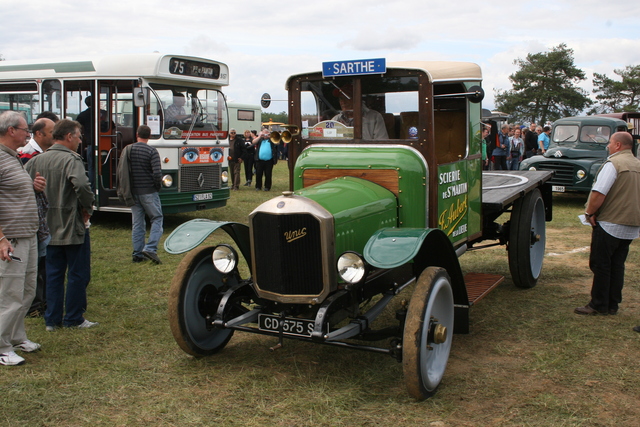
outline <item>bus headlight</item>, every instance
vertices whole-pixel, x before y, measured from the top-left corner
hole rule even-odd
[[[528,170],[532,171],[536,171],[537,170],[534,166],[530,166]]]
[[[236,252],[231,246],[227,245],[219,245],[214,248],[212,256],[212,260],[215,267],[221,274],[226,274],[234,270],[237,264],[238,257]]]
[[[584,179],[586,175],[586,172],[583,170],[581,169],[576,172],[576,177],[580,180]]]
[[[228,181],[228,171],[223,171],[221,175],[221,178],[223,183],[227,183]]]
[[[170,175],[164,175],[162,178],[162,185],[167,188],[171,187],[173,183],[173,177]]]
[[[365,263],[363,259],[355,252],[344,252],[339,258],[337,262],[337,269],[340,276],[345,282],[352,284],[360,282],[363,278],[366,272]]]

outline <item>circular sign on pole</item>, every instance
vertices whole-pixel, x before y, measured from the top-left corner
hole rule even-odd
[[[264,93],[261,98],[261,105],[263,108],[267,108],[269,107],[271,102],[271,98],[269,94],[268,93]]]

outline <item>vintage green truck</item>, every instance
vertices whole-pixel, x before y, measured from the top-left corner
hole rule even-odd
[[[638,113],[619,113],[607,116],[599,115],[563,118],[554,122],[550,138],[551,142],[546,153],[523,160],[520,165],[520,170],[537,170],[554,171],[554,176],[549,182],[554,192],[581,192],[588,193],[591,189],[596,173],[607,157],[606,149],[611,135],[618,131],[628,131],[628,120],[640,116]]]
[[[469,333],[469,308],[505,278],[498,275],[471,273],[464,276],[457,258],[487,239],[489,245],[507,245],[511,281],[520,288],[534,287],[541,273],[545,244],[545,221],[552,220],[551,191],[546,183],[552,172],[522,171],[483,174],[481,162],[481,70],[476,64],[455,62],[412,62],[388,64],[380,58],[366,61],[346,61],[323,64],[323,71],[290,76],[287,82],[290,125],[287,131],[272,137],[289,141],[290,190],[256,207],[246,223],[193,220],[178,227],[165,241],[165,250],[174,254],[192,251],[182,260],[170,287],[169,314],[173,337],[184,351],[197,357],[215,354],[227,344],[236,330],[273,336],[281,347],[285,338],[387,354],[402,362],[408,392],[418,400],[433,395],[445,372],[454,333]],[[408,303],[396,304],[393,325],[379,325],[376,321],[394,298],[403,290],[412,290]],[[225,230],[233,244],[200,245],[214,230]],[[242,256],[251,270],[243,276],[237,267]]]

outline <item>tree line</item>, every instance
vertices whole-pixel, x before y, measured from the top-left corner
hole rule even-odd
[[[518,58],[513,62],[520,68],[508,77],[512,84],[512,89],[503,91],[497,89],[495,100],[497,109],[510,115],[512,121],[523,123],[534,122],[543,123],[561,118],[583,114],[596,114],[638,111],[640,107],[640,65],[631,65],[613,71],[619,78],[613,79],[604,74],[594,73],[593,81],[595,101],[590,98],[587,92],[576,85],[587,78],[586,74],[574,64],[573,51],[563,43],[546,52],[530,54],[524,59]]]

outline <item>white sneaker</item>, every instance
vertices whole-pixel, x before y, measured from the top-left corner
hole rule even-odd
[[[0,365],[12,366],[19,365],[25,363],[25,359],[17,355],[14,351],[10,351],[10,352],[0,354]]]
[[[23,351],[29,353],[38,351],[41,349],[41,345],[37,343],[31,341],[27,339],[19,344],[15,345],[14,345],[13,349],[14,351],[18,350]]]
[[[89,328],[93,327],[99,324],[98,322],[92,322],[85,319],[82,324],[78,325],[77,328],[83,328],[81,329]]]
[[[55,331],[56,327],[54,326],[46,326],[45,330],[48,332],[52,332]]]

